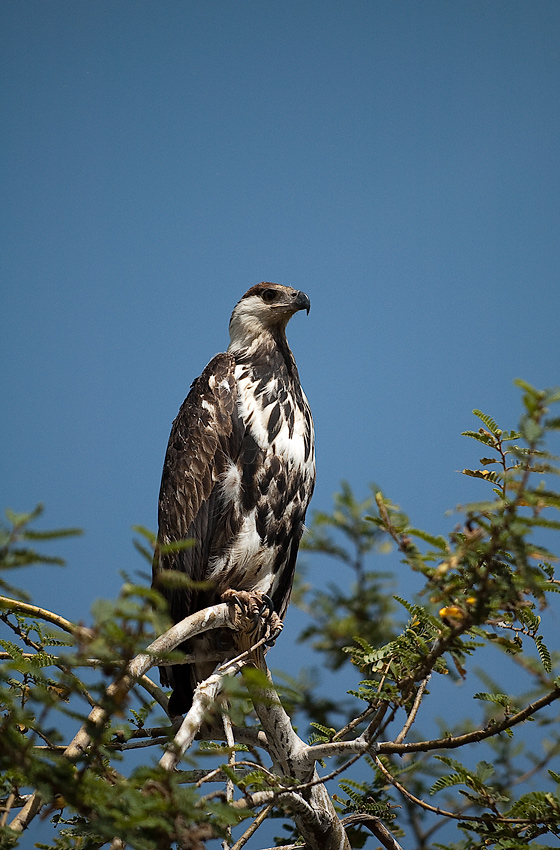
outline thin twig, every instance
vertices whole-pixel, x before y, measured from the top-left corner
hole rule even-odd
[[[202,773],[204,774],[197,779],[195,787],[200,788],[204,783],[214,781],[223,781],[225,778],[224,774],[221,768],[217,768],[209,772],[203,770]],[[202,771],[191,771],[191,773],[199,773]],[[193,781],[192,779],[187,781]]]
[[[356,728],[358,726],[373,713],[377,711],[378,705],[371,705],[355,718],[333,736],[332,740],[333,742],[337,741],[349,732]]]
[[[221,666],[225,666],[243,661],[253,654],[255,650],[259,648],[266,643],[269,639],[269,635],[265,634],[260,640],[238,655],[231,659],[227,659]]]
[[[232,769],[235,769],[235,741],[232,728],[231,719],[228,712],[227,701],[222,699],[222,720],[227,744],[230,749],[228,764]],[[226,784],[226,802],[231,804],[234,794],[234,782],[228,777]],[[223,850],[230,850],[231,834],[231,827],[227,827],[227,837],[223,842]]]
[[[267,804],[255,818],[249,827],[230,849],[233,850],[240,850],[261,825],[267,817],[269,813],[273,810],[274,806],[273,804]]]
[[[411,711],[403,728],[395,740],[397,744],[402,743],[415,720],[424,692],[431,675],[430,673],[421,683],[418,689]]]
[[[11,792],[7,800],[4,811],[2,817],[0,821],[0,827],[4,827],[6,825],[9,813],[16,799],[16,794],[13,792]]]
[[[45,647],[30,638],[28,633],[18,624],[11,622],[7,614],[1,613],[0,618],[20,639],[24,644],[33,649],[35,654],[24,654],[28,657],[35,658],[37,653],[45,652]],[[61,672],[70,677],[75,681],[77,688],[91,706],[95,706],[95,700],[89,693],[79,678],[74,674],[73,670],[62,661],[53,658],[53,666],[57,667]]]
[[[414,795],[398,782],[376,756],[375,761],[377,766],[385,778],[404,796],[413,803],[417,804],[424,809],[438,815],[448,818],[458,820],[465,820],[486,823],[488,822],[488,814],[481,816],[474,816],[463,813],[450,812],[441,808],[432,806]],[[522,825],[527,824],[540,823],[557,822],[558,818],[541,818],[537,816],[530,818],[512,818],[502,817],[493,811],[491,820],[506,823]]]

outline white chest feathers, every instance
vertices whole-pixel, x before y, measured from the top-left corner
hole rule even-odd
[[[287,466],[301,473],[314,474],[314,433],[312,417],[306,397],[300,387],[296,391],[279,380],[276,376],[272,376],[265,382],[255,379],[245,365],[237,365],[235,372],[237,386],[238,408],[241,417],[256,443],[263,451],[277,455]]]

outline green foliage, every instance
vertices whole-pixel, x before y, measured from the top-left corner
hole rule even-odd
[[[392,634],[391,614],[394,609],[386,589],[391,577],[386,573],[366,570],[365,560],[367,553],[388,547],[386,535],[366,519],[375,504],[374,495],[359,502],[347,482],[343,482],[341,492],[334,495],[335,506],[332,514],[314,512],[309,533],[302,539],[302,549],[308,552],[327,556],[348,570],[341,584],[329,583],[323,588],[300,588],[296,598],[299,605],[307,614],[309,623],[300,635],[300,641],[309,641],[314,650],[322,654],[326,665],[335,671],[345,663],[345,647],[357,634],[374,644],[384,643]]]
[[[63,566],[65,562],[62,558],[41,553],[28,545],[29,541],[42,541],[58,539],[82,534],[81,529],[72,528],[53,530],[39,530],[30,528],[30,524],[40,517],[43,511],[43,506],[39,503],[33,511],[26,513],[16,513],[10,509],[6,509],[5,514],[8,521],[8,526],[0,526],[0,564],[3,571],[31,565],[46,564]],[[0,574],[0,592],[8,594],[15,593],[26,599],[25,595],[7,583]]]
[[[517,382],[523,393],[523,413],[517,430],[502,430],[491,415],[474,410],[482,428],[464,432],[485,455],[463,472],[488,489],[480,501],[460,507],[456,527],[446,535],[418,529],[394,502],[376,490],[360,502],[346,483],[336,496],[332,513],[316,513],[304,545],[310,559],[321,558],[339,567],[340,583],[298,588],[298,601],[309,617],[301,637],[330,669],[351,672],[356,683],[347,698],[335,689],[319,697],[317,683],[306,670],[277,675],[283,705],[309,728],[309,738],[331,779],[330,791],[341,817],[349,817],[351,847],[378,847],[380,839],[367,833],[367,823],[381,823],[410,850],[549,847],[560,835],[560,690],[557,631],[547,608],[560,588],[549,546],[560,528],[560,495],[555,488],[559,466],[545,441],[560,428],[560,418],[550,413],[560,394]],[[29,846],[9,825],[36,788],[57,831],[47,850],[93,850],[118,838],[137,850],[204,847],[257,814],[258,806],[244,805],[253,793],[273,802],[267,817],[290,817],[277,801],[294,787],[294,776],[282,776],[261,747],[253,704],[260,701],[269,682],[261,671],[249,667],[225,689],[235,735],[242,726],[249,742],[226,746],[221,739],[204,741],[186,757],[189,769],[166,772],[156,762],[175,731],[163,713],[167,699],[146,677],[127,693],[107,687],[124,681],[128,662],[169,626],[160,595],[125,578],[119,598],[95,602],[89,629],[33,605],[4,582],[2,590],[17,598],[0,602],[0,847]],[[0,567],[6,569],[61,560],[35,550],[35,543],[76,532],[41,532],[31,528],[40,510],[25,515],[7,514],[9,526],[0,533]],[[374,569],[391,549],[424,585],[415,598],[387,594],[388,570]],[[92,743],[70,758],[63,753],[72,734],[85,722]],[[137,547],[147,562],[153,559],[154,535],[139,526]],[[222,703],[210,707],[207,727],[223,723]],[[98,724],[86,720],[93,705],[104,709],[106,722]],[[301,840],[292,824],[281,842]],[[130,760],[132,748],[153,747]],[[349,712],[341,728],[340,718],[343,701]],[[305,801],[309,783],[295,789]]]
[[[473,411],[485,427],[463,433],[486,447],[478,468],[464,470],[465,475],[479,479],[493,489],[489,499],[459,508],[465,519],[446,537],[416,529],[398,507],[380,493],[375,494],[376,511],[363,517],[395,543],[405,565],[424,576],[425,585],[416,601],[393,597],[409,614],[403,630],[380,643],[359,629],[343,651],[364,677],[352,694],[366,704],[364,727],[372,740],[390,740],[400,711],[414,718],[416,700],[428,701],[427,679],[435,673],[451,679],[468,679],[471,657],[487,647],[504,652],[532,683],[529,694],[513,694],[496,684],[490,692],[476,692],[474,699],[487,708],[482,722],[464,721],[453,731],[445,728],[440,734],[443,741],[464,740],[472,747],[478,736],[490,754],[473,769],[455,758],[431,755],[429,748],[412,751],[399,781],[410,818],[414,835],[430,834],[446,820],[457,823],[466,837],[457,843],[440,846],[460,848],[540,846],[533,841],[560,828],[560,808],[552,791],[520,793],[529,777],[546,785],[548,763],[560,754],[560,736],[554,730],[560,689],[552,677],[556,661],[549,638],[545,637],[541,612],[547,607],[547,597],[560,589],[553,567],[555,559],[535,534],[544,530],[550,535],[560,527],[553,513],[560,508],[559,494],[550,486],[558,472],[557,458],[546,449],[547,430],[557,429],[559,419],[549,416],[549,407],[560,399],[558,390],[539,391],[522,382],[524,412],[517,430],[500,429],[494,418],[478,410]],[[349,805],[366,812],[366,800],[381,801],[378,769],[372,764],[375,777],[361,788],[360,804],[356,790],[345,784]],[[535,726],[548,731],[538,758],[520,733],[525,730],[515,718],[524,711]],[[414,798],[457,790],[444,807],[423,808],[404,795],[406,788]],[[539,700],[549,700],[550,710],[539,708]],[[396,777],[395,764],[387,761],[386,768]],[[389,783],[383,793],[399,796]],[[430,690],[437,687],[437,679],[430,680]],[[443,773],[437,764],[453,768]],[[493,737],[492,728],[502,730]]]

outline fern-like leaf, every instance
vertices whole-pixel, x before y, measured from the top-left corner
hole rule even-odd
[[[316,729],[324,736],[326,740],[331,740],[334,735],[336,731],[334,727],[327,727],[320,724],[314,721],[310,721],[310,725]]]
[[[447,542],[445,537],[432,535],[422,530],[414,528],[407,528],[407,534],[420,538],[429,544],[443,551],[447,551]]]
[[[504,707],[505,709],[509,709],[511,704],[511,698],[505,694],[495,693],[495,694],[480,692],[474,695],[473,698],[474,699],[491,702],[497,705]]]
[[[534,640],[543,666],[546,672],[550,674],[552,671],[552,665],[550,653],[547,647],[544,643],[542,636],[536,636]]]
[[[484,444],[493,448],[496,444],[496,438],[491,434],[489,434],[484,432],[468,430],[460,433],[462,436],[466,436],[476,440]]]
[[[442,789],[461,784],[465,781],[463,776],[457,773],[453,773],[439,778],[432,786],[429,791],[430,796],[432,796]]]
[[[493,418],[488,415],[483,413],[478,409],[473,409],[473,414],[477,416],[491,432],[495,435],[499,435],[499,429],[496,423]]]
[[[0,645],[11,658],[16,661],[21,661],[23,657],[23,650],[18,646],[10,641],[6,640],[0,640]]]

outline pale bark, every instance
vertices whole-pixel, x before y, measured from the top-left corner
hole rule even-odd
[[[313,746],[306,745],[295,732],[266,671],[270,684],[255,701],[255,708],[264,731],[233,729],[236,739],[242,742],[248,731],[252,741],[269,752],[280,787],[252,795],[232,803],[233,807],[242,808],[273,804],[291,814],[309,850],[351,850],[343,825],[336,813],[330,796],[315,770],[315,759],[341,752],[366,752],[369,745],[365,740]],[[106,698],[109,704],[122,703],[130,690],[161,657],[195,635],[216,628],[239,628],[239,613],[232,604],[222,603],[194,614],[169,629],[129,663],[122,676],[107,687]],[[160,763],[168,770],[175,769],[181,757],[193,741],[207,715],[207,709],[217,698],[225,677],[236,674],[247,660],[235,659],[222,665],[196,689],[192,707]],[[73,761],[88,750],[91,740],[91,725],[100,728],[110,716],[111,708],[98,705],[91,710],[88,719],[65,750],[64,755]],[[36,791],[11,823],[12,829],[21,830],[27,827],[41,806],[40,796]],[[283,776],[297,782],[302,788],[281,785]]]

